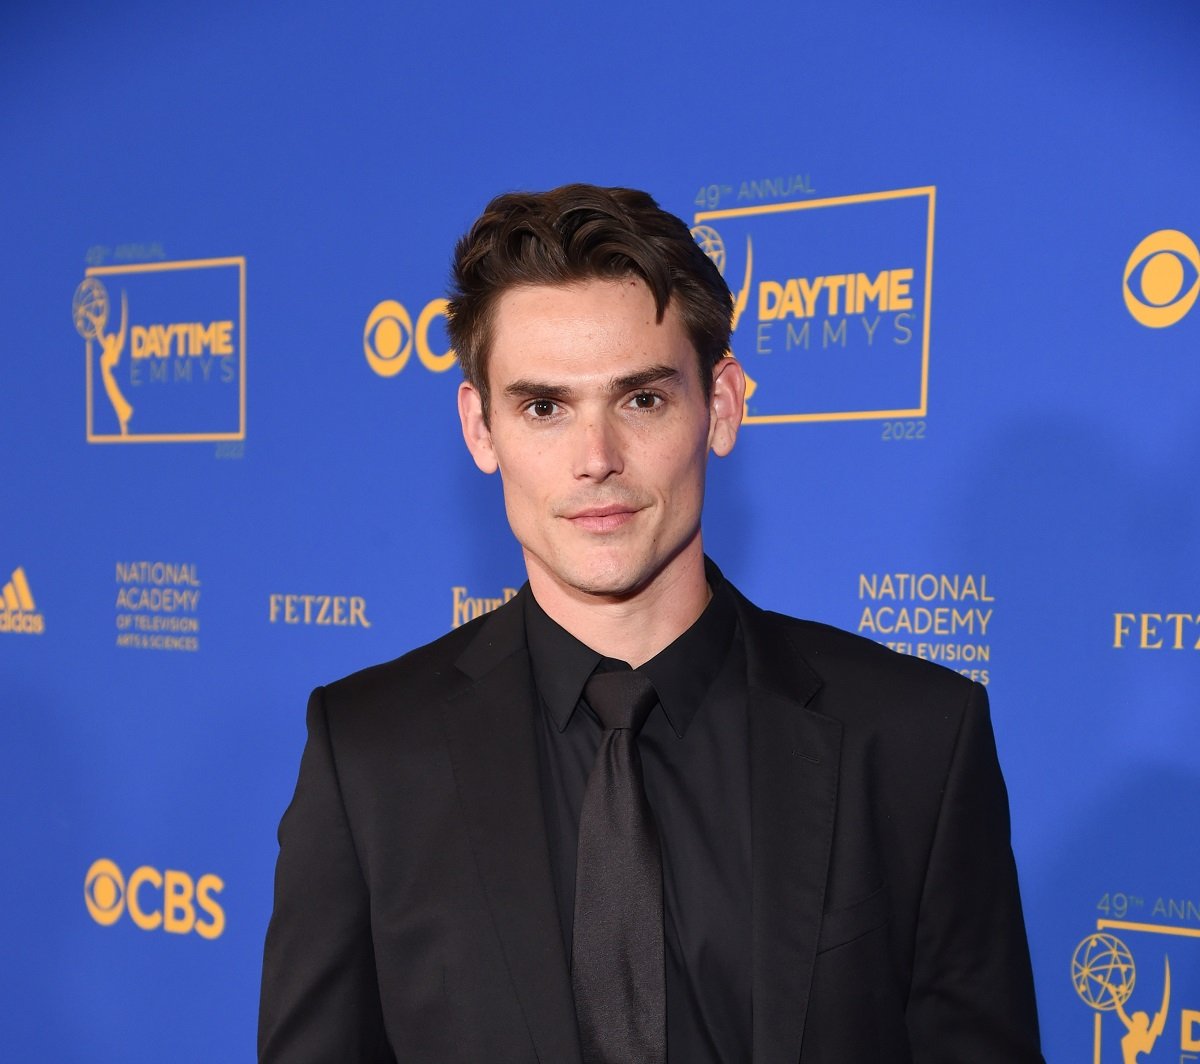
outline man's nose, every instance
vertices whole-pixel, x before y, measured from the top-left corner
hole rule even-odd
[[[576,466],[575,475],[582,478],[602,480],[623,470],[621,437],[619,427],[615,425],[604,414],[594,414],[582,419],[579,426],[579,437],[577,441]]]

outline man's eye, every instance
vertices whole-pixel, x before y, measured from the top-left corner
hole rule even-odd
[[[653,409],[661,405],[662,401],[662,397],[654,393],[646,392],[642,392],[633,396],[630,401],[630,405],[637,409]]]
[[[557,405],[554,401],[543,399],[538,399],[529,403],[526,409],[536,418],[546,418],[554,415],[557,410]]]

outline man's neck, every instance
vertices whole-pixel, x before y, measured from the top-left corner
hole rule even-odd
[[[698,542],[675,560],[646,587],[629,596],[609,597],[592,595],[562,586],[536,564],[527,564],[530,586],[536,600],[549,617],[587,646],[605,656],[624,661],[636,669],[673,642],[699,618],[711,597],[705,573],[702,549]]]

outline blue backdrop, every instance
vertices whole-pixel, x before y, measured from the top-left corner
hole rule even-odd
[[[310,687],[423,642],[504,599],[524,578],[494,482],[476,472],[459,440],[441,300],[452,243],[495,192],[581,180],[643,187],[690,223],[741,299],[734,348],[756,384],[737,451],[713,466],[705,542],[726,573],[761,605],[834,623],[973,674],[988,685],[1008,781],[1048,1060],[1121,1062],[1121,1012],[1167,1010],[1165,1030],[1142,1064],[1200,1058],[1200,855],[1197,851],[1200,664],[1200,372],[1197,7],[1189,2],[634,4],[279,4],[9,3],[0,35],[0,215],[5,233],[0,651],[4,717],[3,1040],[11,1059],[211,1062],[252,1059],[262,935],[269,915],[275,827],[294,784]]]

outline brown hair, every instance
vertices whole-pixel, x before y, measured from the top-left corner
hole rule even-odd
[[[661,209],[646,192],[573,183],[542,193],[505,193],[493,199],[469,231],[456,245],[448,313],[448,334],[466,378],[480,393],[485,419],[489,410],[487,366],[492,324],[499,296],[514,287],[535,285],[564,286],[592,279],[642,278],[654,297],[659,323],[672,299],[698,356],[701,382],[707,396],[711,388],[711,368],[728,353],[733,299],[718,269],[693,239],[684,221]]]

